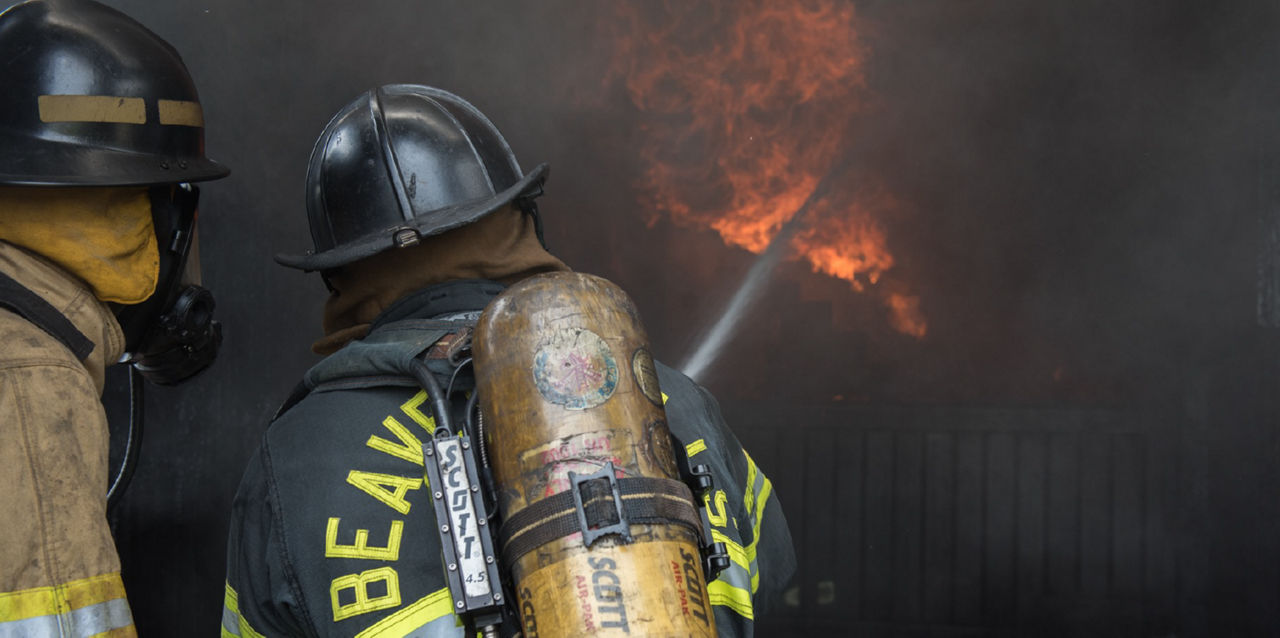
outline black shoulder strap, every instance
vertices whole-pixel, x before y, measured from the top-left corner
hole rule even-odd
[[[83,360],[94,350],[95,344],[76,328],[73,323],[45,300],[4,273],[0,272],[0,306],[16,313],[42,329],[65,345],[78,360]]]

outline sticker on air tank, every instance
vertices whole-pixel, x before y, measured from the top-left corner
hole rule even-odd
[[[632,373],[637,385],[645,397],[655,405],[660,407],[663,405],[659,383],[656,372],[656,367],[651,353],[646,348],[642,347],[636,350],[632,357]]]
[[[644,432],[644,439],[640,448],[643,458],[657,470],[674,476],[678,470],[670,432],[667,423],[661,419],[653,419],[646,424]]]
[[[539,566],[523,577],[518,592],[523,623],[551,635],[594,636],[714,636],[714,620],[707,591],[702,579],[697,550],[691,545],[667,542],[649,542],[568,555],[553,563]]]
[[[607,462],[612,462],[622,472],[634,471],[634,462],[631,458],[623,459],[618,452],[633,450],[633,438],[630,430],[601,430],[565,436],[545,445],[533,448],[522,453],[519,458],[521,477],[526,498],[540,498],[556,494],[570,489],[569,472],[584,474],[597,472]]]
[[[538,349],[533,362],[533,377],[540,394],[549,402],[571,410],[585,410],[602,404],[612,396],[618,382],[618,366],[607,343],[597,334],[584,328],[557,328]]]

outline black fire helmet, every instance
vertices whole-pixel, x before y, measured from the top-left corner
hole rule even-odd
[[[277,254],[276,260],[283,265],[308,271],[326,271],[388,250],[417,244],[420,239],[466,225],[515,201],[537,217],[532,199],[539,196],[549,168],[543,163],[524,175],[509,145],[489,119],[467,101],[447,91],[422,85],[396,84],[369,90],[341,109],[324,128],[312,151],[306,181],[306,203],[314,250],[300,255]]]
[[[32,0],[14,5],[0,14],[0,155],[0,184],[36,186],[130,186],[192,182],[222,178],[230,171],[204,156],[203,115],[194,83],[177,51],[160,37],[122,13],[92,0]]]

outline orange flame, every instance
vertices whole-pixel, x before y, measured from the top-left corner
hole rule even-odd
[[[809,261],[814,271],[849,280],[856,291],[866,290],[863,280],[870,284],[876,284],[884,271],[892,267],[894,263],[893,257],[885,248],[885,236],[883,230],[870,216],[860,209],[855,209],[852,215],[840,216],[833,214],[815,216],[791,238],[791,243],[798,253]]]
[[[648,116],[642,128],[643,186],[655,222],[662,212],[679,224],[716,230],[727,244],[762,253],[840,157],[866,90],[862,69],[867,52],[857,33],[854,8],[827,0],[726,0],[720,6],[697,3],[622,3],[620,21],[612,25],[617,48],[613,72],[623,83],[632,102]],[[853,189],[837,187],[802,220],[789,242],[795,259],[805,259],[815,271],[848,280],[856,291],[864,291],[894,265],[883,228],[872,215],[873,202],[860,202]],[[883,293],[895,329],[920,338],[928,330],[916,297]]]

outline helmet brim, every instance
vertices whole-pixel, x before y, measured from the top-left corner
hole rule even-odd
[[[274,259],[281,265],[310,272],[330,270],[380,253],[396,246],[395,235],[405,229],[413,229],[422,237],[434,236],[455,228],[469,224],[503,207],[545,181],[549,173],[549,166],[545,162],[531,170],[512,186],[492,196],[443,208],[366,235],[328,250],[317,253],[289,254],[277,254]]]
[[[28,138],[19,145],[0,133],[0,165],[8,169],[0,172],[0,185],[29,186],[141,186],[161,184],[209,181],[225,177],[231,173],[225,166],[203,157],[184,157],[162,158],[152,155],[102,147],[91,147],[48,140],[33,140]]]

